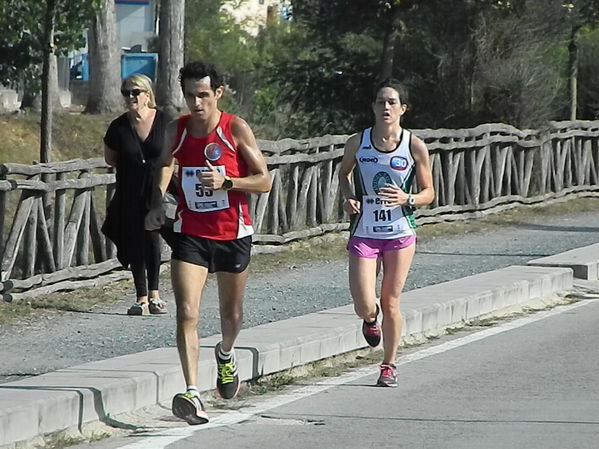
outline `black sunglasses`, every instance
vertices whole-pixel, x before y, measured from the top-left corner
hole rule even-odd
[[[129,90],[125,89],[121,89],[121,93],[123,96],[124,97],[128,97],[131,95],[133,95],[135,97],[139,96],[142,92],[146,92],[147,91],[137,88],[136,88]]]

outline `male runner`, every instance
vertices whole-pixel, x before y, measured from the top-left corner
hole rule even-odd
[[[190,113],[172,122],[168,128],[159,181],[161,192],[165,192],[177,161],[179,202],[173,227],[177,237],[172,253],[171,274],[177,309],[177,345],[187,390],[175,396],[172,403],[173,414],[191,424],[201,424],[209,422],[196,385],[199,354],[198,326],[201,295],[209,273],[217,273],[221,321],[222,340],[215,349],[218,372],[217,390],[224,399],[234,398],[240,388],[234,351],[234,343],[242,325],[242,305],[250,258],[251,237],[253,230],[247,203],[247,192],[261,193],[270,191],[272,181],[264,158],[258,147],[252,130],[243,119],[220,110],[217,103],[224,93],[224,83],[221,75],[211,63],[199,61],[189,63],[180,70],[180,84]],[[148,217],[148,226],[155,226],[158,221],[158,211],[154,210]]]

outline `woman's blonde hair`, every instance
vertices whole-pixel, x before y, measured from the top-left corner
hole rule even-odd
[[[152,108],[156,107],[155,95],[153,89],[153,85],[152,81],[149,77],[145,75],[140,73],[136,73],[131,75],[122,81],[121,88],[122,90],[128,85],[141,89],[147,92],[149,99],[148,106]]]

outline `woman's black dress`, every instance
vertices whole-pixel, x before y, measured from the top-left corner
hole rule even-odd
[[[102,230],[117,246],[117,257],[125,269],[131,265],[138,296],[144,296],[145,285],[145,272],[142,279],[138,279],[142,272],[148,271],[150,289],[157,289],[157,276],[160,260],[159,233],[144,231],[144,220],[152,198],[153,177],[155,173],[155,168],[163,146],[166,128],[171,119],[164,113],[157,110],[151,130],[147,138],[142,142],[132,126],[126,114],[121,115],[110,124],[104,138],[104,143],[118,155],[116,170],[116,190],[107,210],[107,215]]]

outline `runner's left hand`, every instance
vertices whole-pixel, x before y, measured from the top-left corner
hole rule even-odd
[[[206,166],[210,169],[206,171],[202,171],[201,176],[202,187],[213,190],[217,190],[221,188],[225,179],[223,175],[218,172],[215,168],[210,162],[211,161],[206,161]]]
[[[409,195],[403,191],[400,187],[391,184],[387,184],[386,186],[380,188],[379,192],[379,196],[384,200],[387,206],[398,206],[407,204],[408,198]]]

